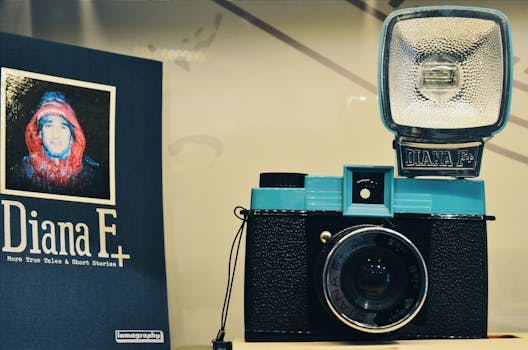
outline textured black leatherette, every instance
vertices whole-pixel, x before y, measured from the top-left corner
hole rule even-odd
[[[246,241],[245,282],[245,322],[246,340],[251,341],[323,340],[360,339],[372,337],[383,338],[476,338],[485,337],[487,333],[487,276],[486,217],[432,217],[400,214],[391,221],[356,218],[344,218],[339,215],[329,216],[311,212],[263,211],[250,211]],[[407,325],[392,333],[372,336],[348,328],[328,313],[315,290],[317,286],[314,265],[322,245],[318,237],[322,230],[327,229],[333,232],[357,224],[377,224],[387,226],[405,235],[418,247],[424,258],[428,271],[429,287],[425,303],[417,317]]]

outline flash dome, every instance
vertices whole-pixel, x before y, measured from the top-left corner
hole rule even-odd
[[[478,176],[484,142],[504,127],[508,118],[511,90],[511,43],[509,25],[506,16],[496,10],[480,8],[451,6],[435,6],[394,11],[385,21],[381,39],[379,69],[379,91],[382,119],[387,127],[396,134],[396,143],[400,175],[408,176],[429,175],[444,175],[462,177]]]

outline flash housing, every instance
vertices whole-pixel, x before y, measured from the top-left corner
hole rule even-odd
[[[508,121],[512,80],[512,61],[509,23],[505,15],[496,10],[471,7],[447,6],[435,6],[398,10],[388,16],[383,26],[380,50],[378,84],[382,119],[387,128],[396,135],[395,146],[397,152],[399,175],[411,177],[425,175],[443,175],[459,177],[478,177],[484,142],[502,129]]]

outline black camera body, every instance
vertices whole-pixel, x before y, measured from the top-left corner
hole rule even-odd
[[[261,187],[253,189],[251,209],[247,213],[245,276],[245,337],[247,341],[291,341],[450,338],[482,338],[487,336],[487,256],[486,221],[494,218],[484,215],[484,190],[482,181],[394,178],[392,167],[345,166],[344,177],[319,177],[300,174],[261,174]]]

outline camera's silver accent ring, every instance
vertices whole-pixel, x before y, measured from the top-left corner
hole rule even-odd
[[[418,249],[411,241],[400,233],[390,229],[378,226],[370,226],[353,230],[341,237],[336,244],[332,248],[326,258],[322,272],[323,292],[326,304],[337,318],[346,325],[357,330],[368,333],[385,333],[394,331],[404,326],[411,321],[418,314],[425,302],[428,290],[428,275],[425,261]],[[381,231],[398,239],[408,246],[417,258],[424,271],[424,288],[421,294],[421,300],[415,307],[413,311],[398,321],[384,326],[374,326],[356,321],[346,317],[337,310],[335,308],[328,294],[328,286],[326,278],[329,267],[329,263],[332,259],[337,249],[352,236],[371,231]],[[343,232],[351,228],[348,228],[340,232]]]

